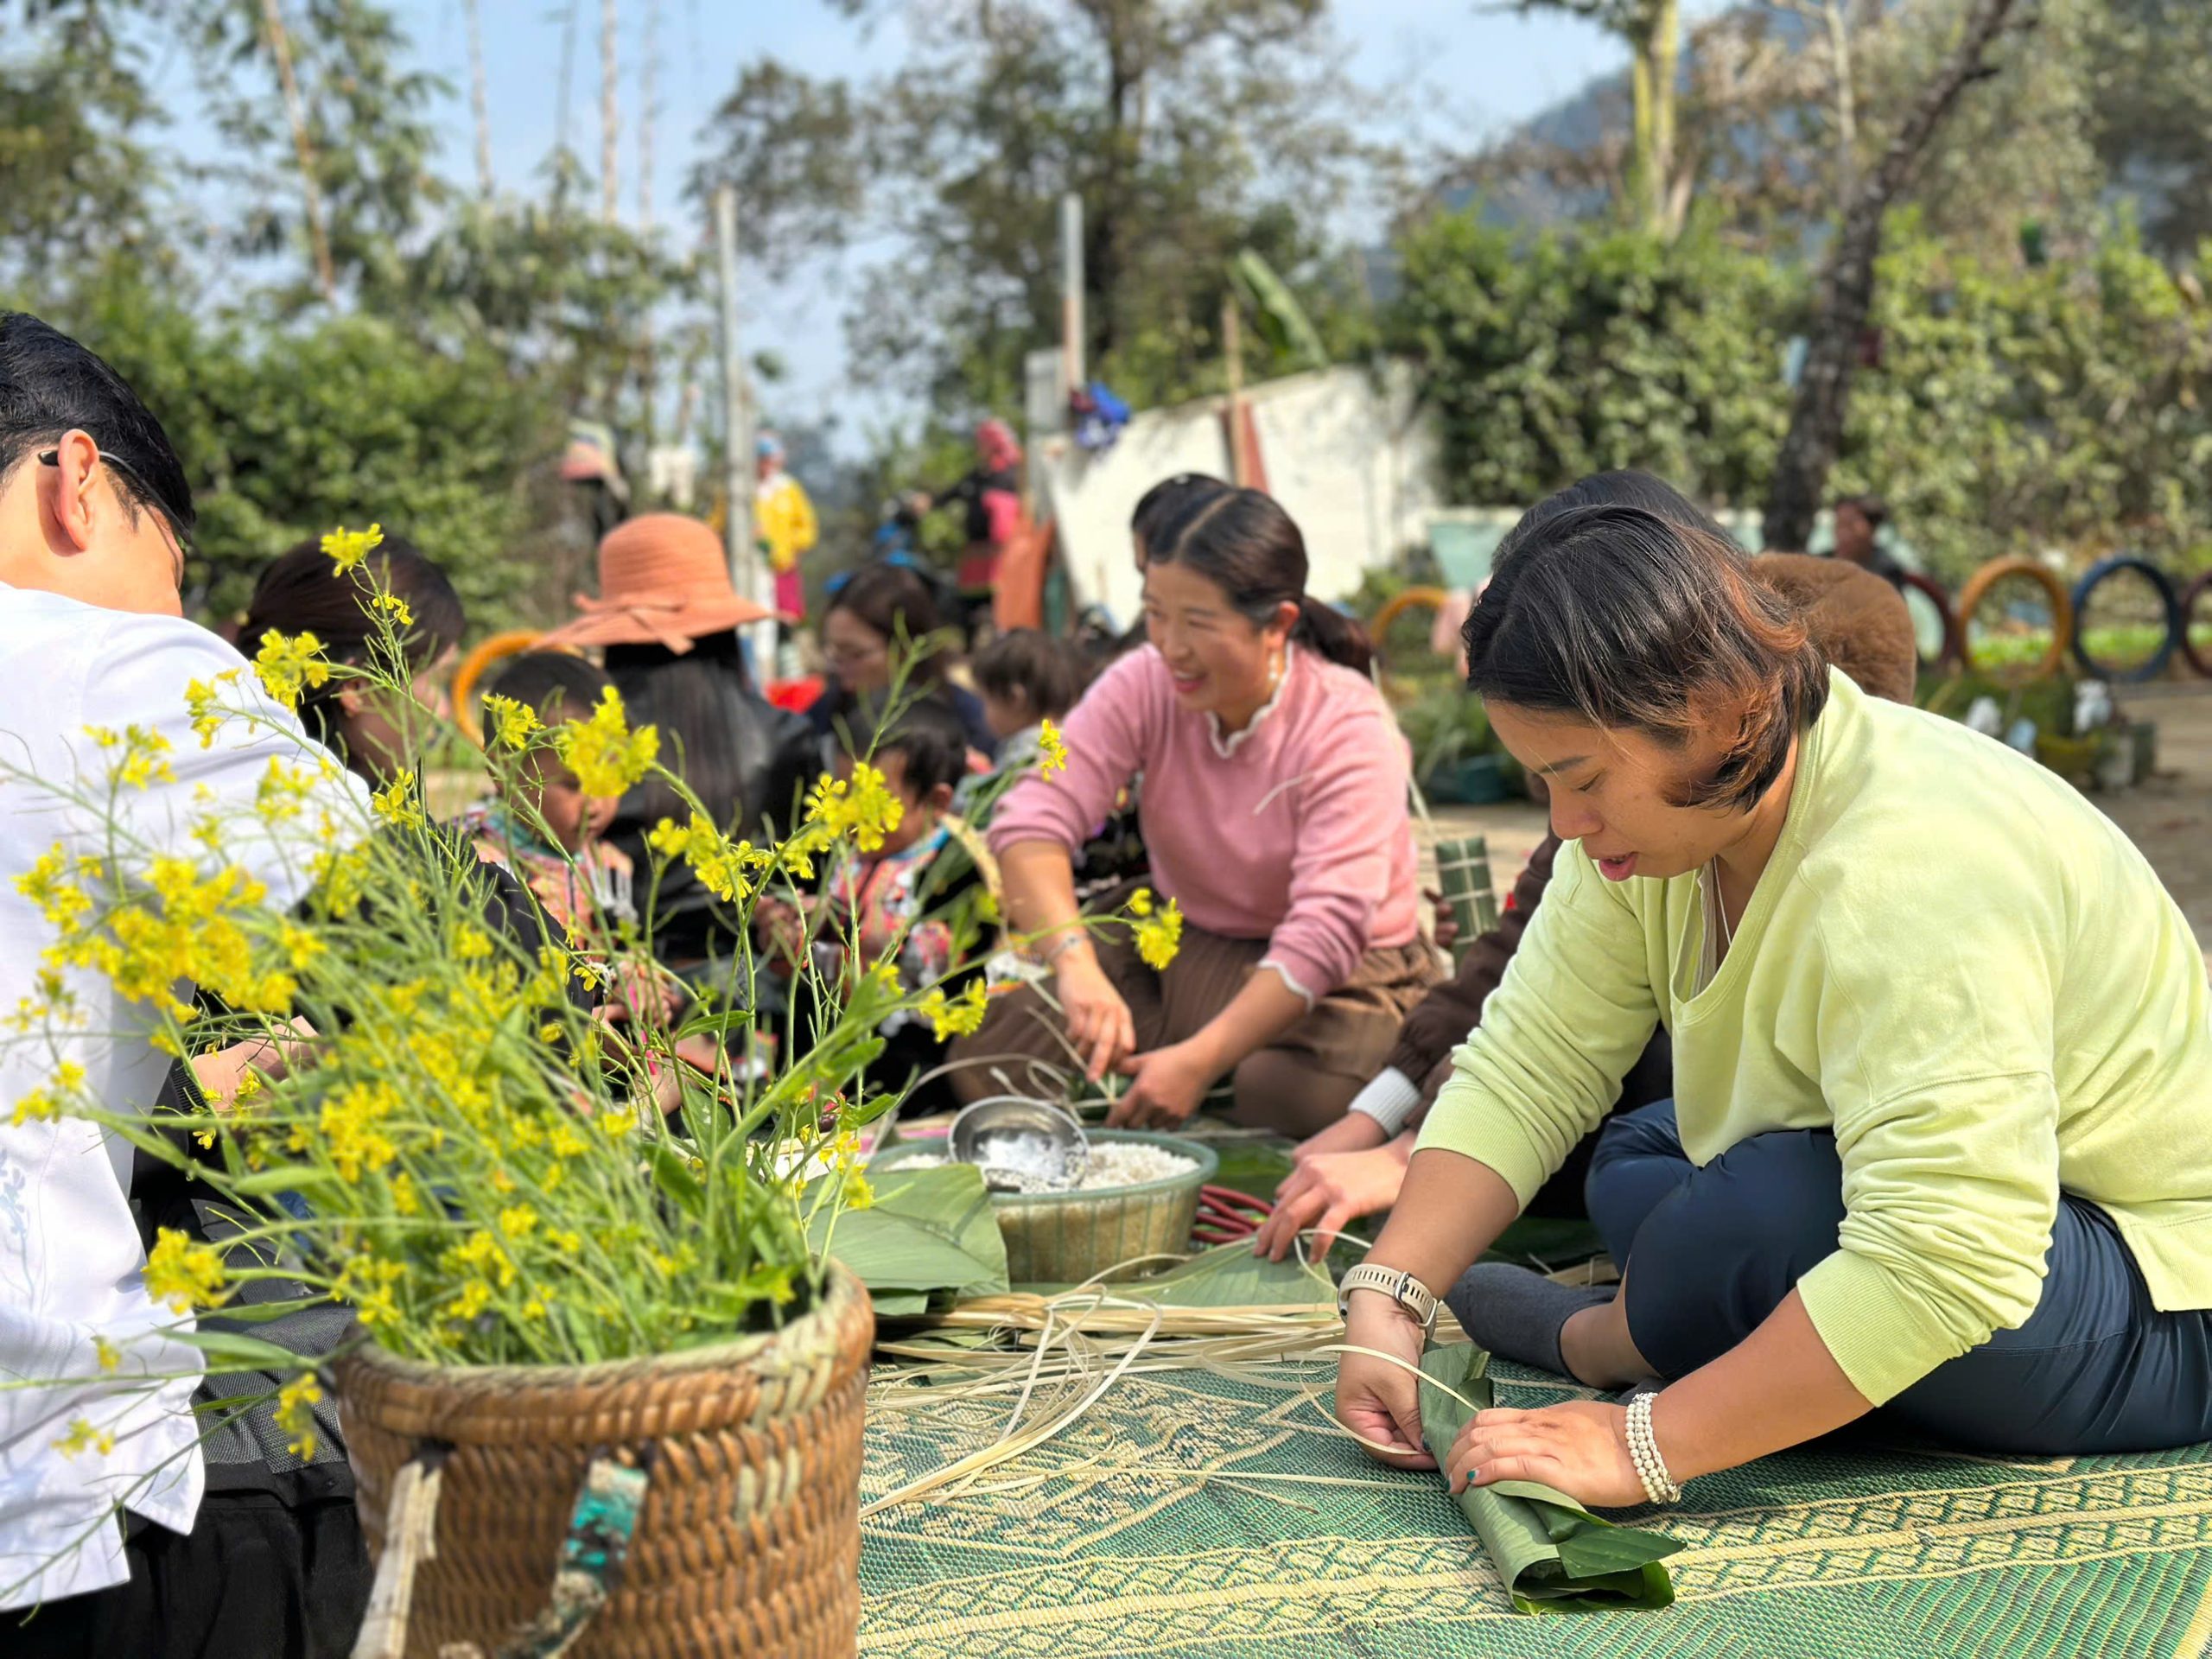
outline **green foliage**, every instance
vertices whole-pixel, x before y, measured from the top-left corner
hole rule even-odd
[[[534,461],[552,453],[561,436],[559,408],[513,385],[498,353],[480,344],[435,351],[380,319],[352,314],[276,332],[235,317],[202,318],[124,271],[111,271],[48,320],[92,342],[159,413],[188,471],[201,516],[197,540],[207,563],[188,574],[209,614],[225,617],[240,609],[259,566],[293,543],[342,523],[382,522],[388,532],[411,538],[448,569],[476,626],[496,626],[511,617],[524,574],[510,556],[525,519],[518,485]]]
[[[1441,423],[1446,499],[1470,505],[1523,505],[1592,471],[1644,467],[1702,499],[1733,503],[1755,499],[1773,461],[1787,417],[1782,378],[1786,319],[1802,295],[1802,278],[1763,258],[1738,252],[1697,229],[1670,243],[1635,231],[1527,238],[1482,224],[1472,212],[1436,217],[1414,228],[1401,243],[1404,291],[1386,327],[1387,343],[1411,358]]]
[[[2212,535],[2212,338],[2203,305],[2205,267],[2169,268],[2122,222],[2080,255],[2032,267],[1961,251],[1904,213],[1891,227],[1876,290],[1881,362],[1859,374],[1832,493],[1872,490],[1886,498],[1904,535],[1954,583],[1992,556],[2059,544],[2092,554],[2128,546],[2186,569]],[[1406,289],[1388,325],[1390,343],[1412,356],[1442,424],[1446,498],[1468,505],[1524,505],[1595,469],[1635,466],[1656,473],[1697,498],[1724,505],[1760,499],[1787,416],[1787,341],[1802,327],[1808,297],[1803,272],[1693,230],[1672,245],[1621,231],[1523,241],[1467,215],[1440,216],[1413,229],[1401,245]]]

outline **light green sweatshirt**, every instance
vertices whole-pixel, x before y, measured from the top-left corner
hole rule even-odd
[[[1786,825],[1717,975],[1697,988],[1704,925],[1698,875],[1606,882],[1578,844],[1561,849],[1552,882],[1419,1141],[1479,1160],[1527,1199],[1606,1111],[1658,1019],[1670,1029],[1681,1140],[1698,1165],[1763,1131],[1834,1128],[1847,1212],[1836,1249],[1798,1283],[1815,1327],[1855,1389],[1878,1405],[2036,1307],[2060,1192],[2094,1203],[2114,1218],[2160,1310],[2212,1308],[2212,993],[2191,930],[2139,851],[2068,784],[1999,744],[1940,718],[1869,697],[1839,672],[1824,712],[1803,739]]]

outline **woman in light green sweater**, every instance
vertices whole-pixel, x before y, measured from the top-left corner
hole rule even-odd
[[[1560,851],[1552,888],[1430,1117],[1363,1289],[1349,1292],[1349,1344],[1417,1360],[1430,1296],[1446,1293],[1478,1341],[1631,1398],[1479,1414],[1446,1459],[1454,1480],[1540,1479],[1597,1505],[1677,1496],[1679,1482],[1817,1437],[1880,1407],[1917,1430],[1980,1447],[2086,1454],[2212,1440],[2212,996],[2191,929],[2135,847],[2061,779],[1966,728],[1867,697],[1820,656],[1725,538],[1634,507],[1534,510],[1508,540],[1466,630],[1471,683],[1513,754],[1548,779]],[[1566,1291],[1512,1268],[1465,1273],[1612,1103],[1619,1080],[1660,1020],[1672,1036],[1677,1097],[1608,1125],[1588,1181],[1592,1213],[1624,1273],[1620,1294]],[[1356,1352],[1342,1362],[1338,1415],[1384,1456],[1425,1465],[1413,1377]]]

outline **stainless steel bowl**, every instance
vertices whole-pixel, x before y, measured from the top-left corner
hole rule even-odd
[[[1058,1192],[1071,1189],[1083,1176],[1088,1163],[1090,1147],[1080,1122],[1070,1109],[1053,1103],[1024,1096],[1003,1096],[977,1101],[959,1112],[950,1126],[947,1147],[953,1160],[976,1166],[984,1171],[987,1184],[995,1191]]]

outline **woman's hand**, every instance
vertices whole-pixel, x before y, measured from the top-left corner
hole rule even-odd
[[[1584,1400],[1534,1410],[1495,1408],[1477,1413],[1453,1443],[1445,1469],[1453,1492],[1510,1478],[1534,1481],[1554,1488],[1592,1508],[1629,1508],[1644,1503],[1648,1497],[1627,1445],[1625,1408],[1606,1402]]]
[[[1135,1051],[1136,1042],[1133,1017],[1127,1004],[1085,944],[1078,944],[1063,952],[1057,971],[1057,995],[1065,1017],[1070,1042],[1084,1058],[1087,1078],[1095,1083]]]
[[[1130,1057],[1119,1068],[1135,1081],[1113,1104],[1107,1117],[1108,1127],[1174,1128],[1193,1115],[1216,1075],[1188,1042]]]
[[[1419,1407],[1419,1381],[1416,1373],[1364,1353],[1347,1352],[1341,1356],[1335,1408],[1339,1422],[1363,1438],[1371,1456],[1397,1467],[1433,1470],[1436,1465],[1422,1441]],[[1426,1332],[1404,1309],[1378,1293],[1363,1290],[1351,1295],[1345,1345],[1392,1354],[1416,1369],[1425,1347]]]
[[[1274,1210],[1255,1237],[1255,1251],[1272,1261],[1281,1261],[1299,1236],[1315,1230],[1314,1255],[1325,1255],[1348,1223],[1391,1208],[1398,1201],[1414,1139],[1409,1133],[1380,1147],[1314,1157],[1298,1164],[1278,1188]]]
[[[1449,951],[1458,938],[1460,930],[1456,911],[1440,890],[1423,888],[1421,896],[1431,904],[1433,911],[1433,941],[1437,950]]]
[[[1342,1117],[1300,1143],[1292,1152],[1293,1163],[1299,1166],[1334,1154],[1366,1151],[1383,1146],[1391,1137],[1378,1120],[1364,1112],[1347,1110]]]

